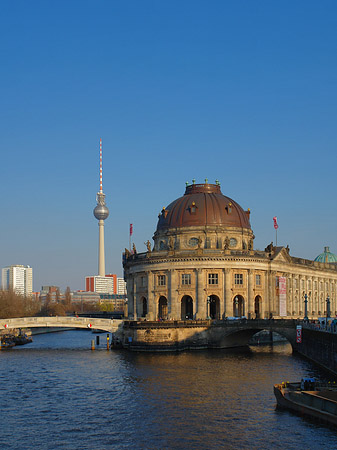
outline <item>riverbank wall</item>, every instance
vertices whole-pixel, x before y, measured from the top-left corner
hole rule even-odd
[[[125,321],[119,335],[123,347],[133,351],[175,351],[192,350],[212,348],[226,349],[242,347],[246,347],[251,344],[256,345],[259,341],[259,337],[255,342],[251,340],[255,334],[264,330],[264,335],[262,335],[262,341],[273,343],[273,335],[276,335],[277,329],[271,329],[275,324],[270,321],[262,320],[251,320],[243,319],[232,321],[196,320],[180,321]],[[294,335],[295,329],[294,324],[290,330]],[[291,328],[291,324],[289,321],[286,326]],[[284,330],[286,335],[288,330]]]
[[[297,352],[320,366],[331,373],[337,376],[337,334],[328,331],[303,328],[302,331],[301,342],[293,344],[293,349]]]

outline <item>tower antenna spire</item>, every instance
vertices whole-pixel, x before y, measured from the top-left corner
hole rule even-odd
[[[100,193],[103,193],[102,182],[102,140],[100,137]]]

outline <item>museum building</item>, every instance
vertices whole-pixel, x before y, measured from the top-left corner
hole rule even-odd
[[[269,245],[262,251],[254,249],[254,235],[250,223],[250,210],[245,211],[238,203],[222,194],[219,182],[210,185],[206,179],[204,184],[187,184],[185,194],[162,209],[153,238],[154,246],[147,242],[147,252],[137,253],[135,246],[132,252],[126,249],[123,255],[123,264],[128,296],[127,315],[131,320],[156,320],[221,319],[232,317],[261,318],[303,318],[306,312],[309,319],[337,315],[336,295],[337,285],[337,257],[326,248],[314,261],[290,256],[288,247]]]

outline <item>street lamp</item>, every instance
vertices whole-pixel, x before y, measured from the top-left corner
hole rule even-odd
[[[326,319],[330,318],[330,299],[328,294],[326,301],[327,306],[326,311]]]
[[[307,307],[308,301],[308,297],[306,293],[304,296],[305,311],[304,316],[304,321],[308,321],[308,311]]]

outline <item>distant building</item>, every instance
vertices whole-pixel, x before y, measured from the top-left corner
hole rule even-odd
[[[30,266],[18,265],[12,265],[2,269],[2,289],[7,290],[12,290],[18,294],[26,296],[31,296],[32,292],[33,280],[32,269]]]
[[[126,283],[123,278],[117,278],[117,291],[116,293],[120,295],[126,295]]]
[[[101,298],[99,294],[95,292],[77,291],[71,293],[72,297],[72,302],[99,302]]]
[[[108,274],[103,277],[99,276],[87,276],[85,279],[85,290],[88,292],[94,292],[102,294],[126,295],[126,283],[123,278],[117,277],[117,274]]]
[[[100,294],[100,304],[102,305],[102,309],[105,310],[124,312],[124,308],[126,300],[126,299],[125,295],[113,294]]]
[[[61,300],[61,295],[59,286],[55,286],[51,285],[53,286],[42,286],[40,294],[40,301],[45,302],[48,297],[50,301],[54,302],[59,301]],[[64,297],[62,294],[62,300]]]
[[[117,283],[117,279],[116,275],[111,274],[104,276],[87,276],[85,279],[85,288],[87,292],[93,292],[105,294],[112,294],[116,293],[115,291],[115,287]]]

